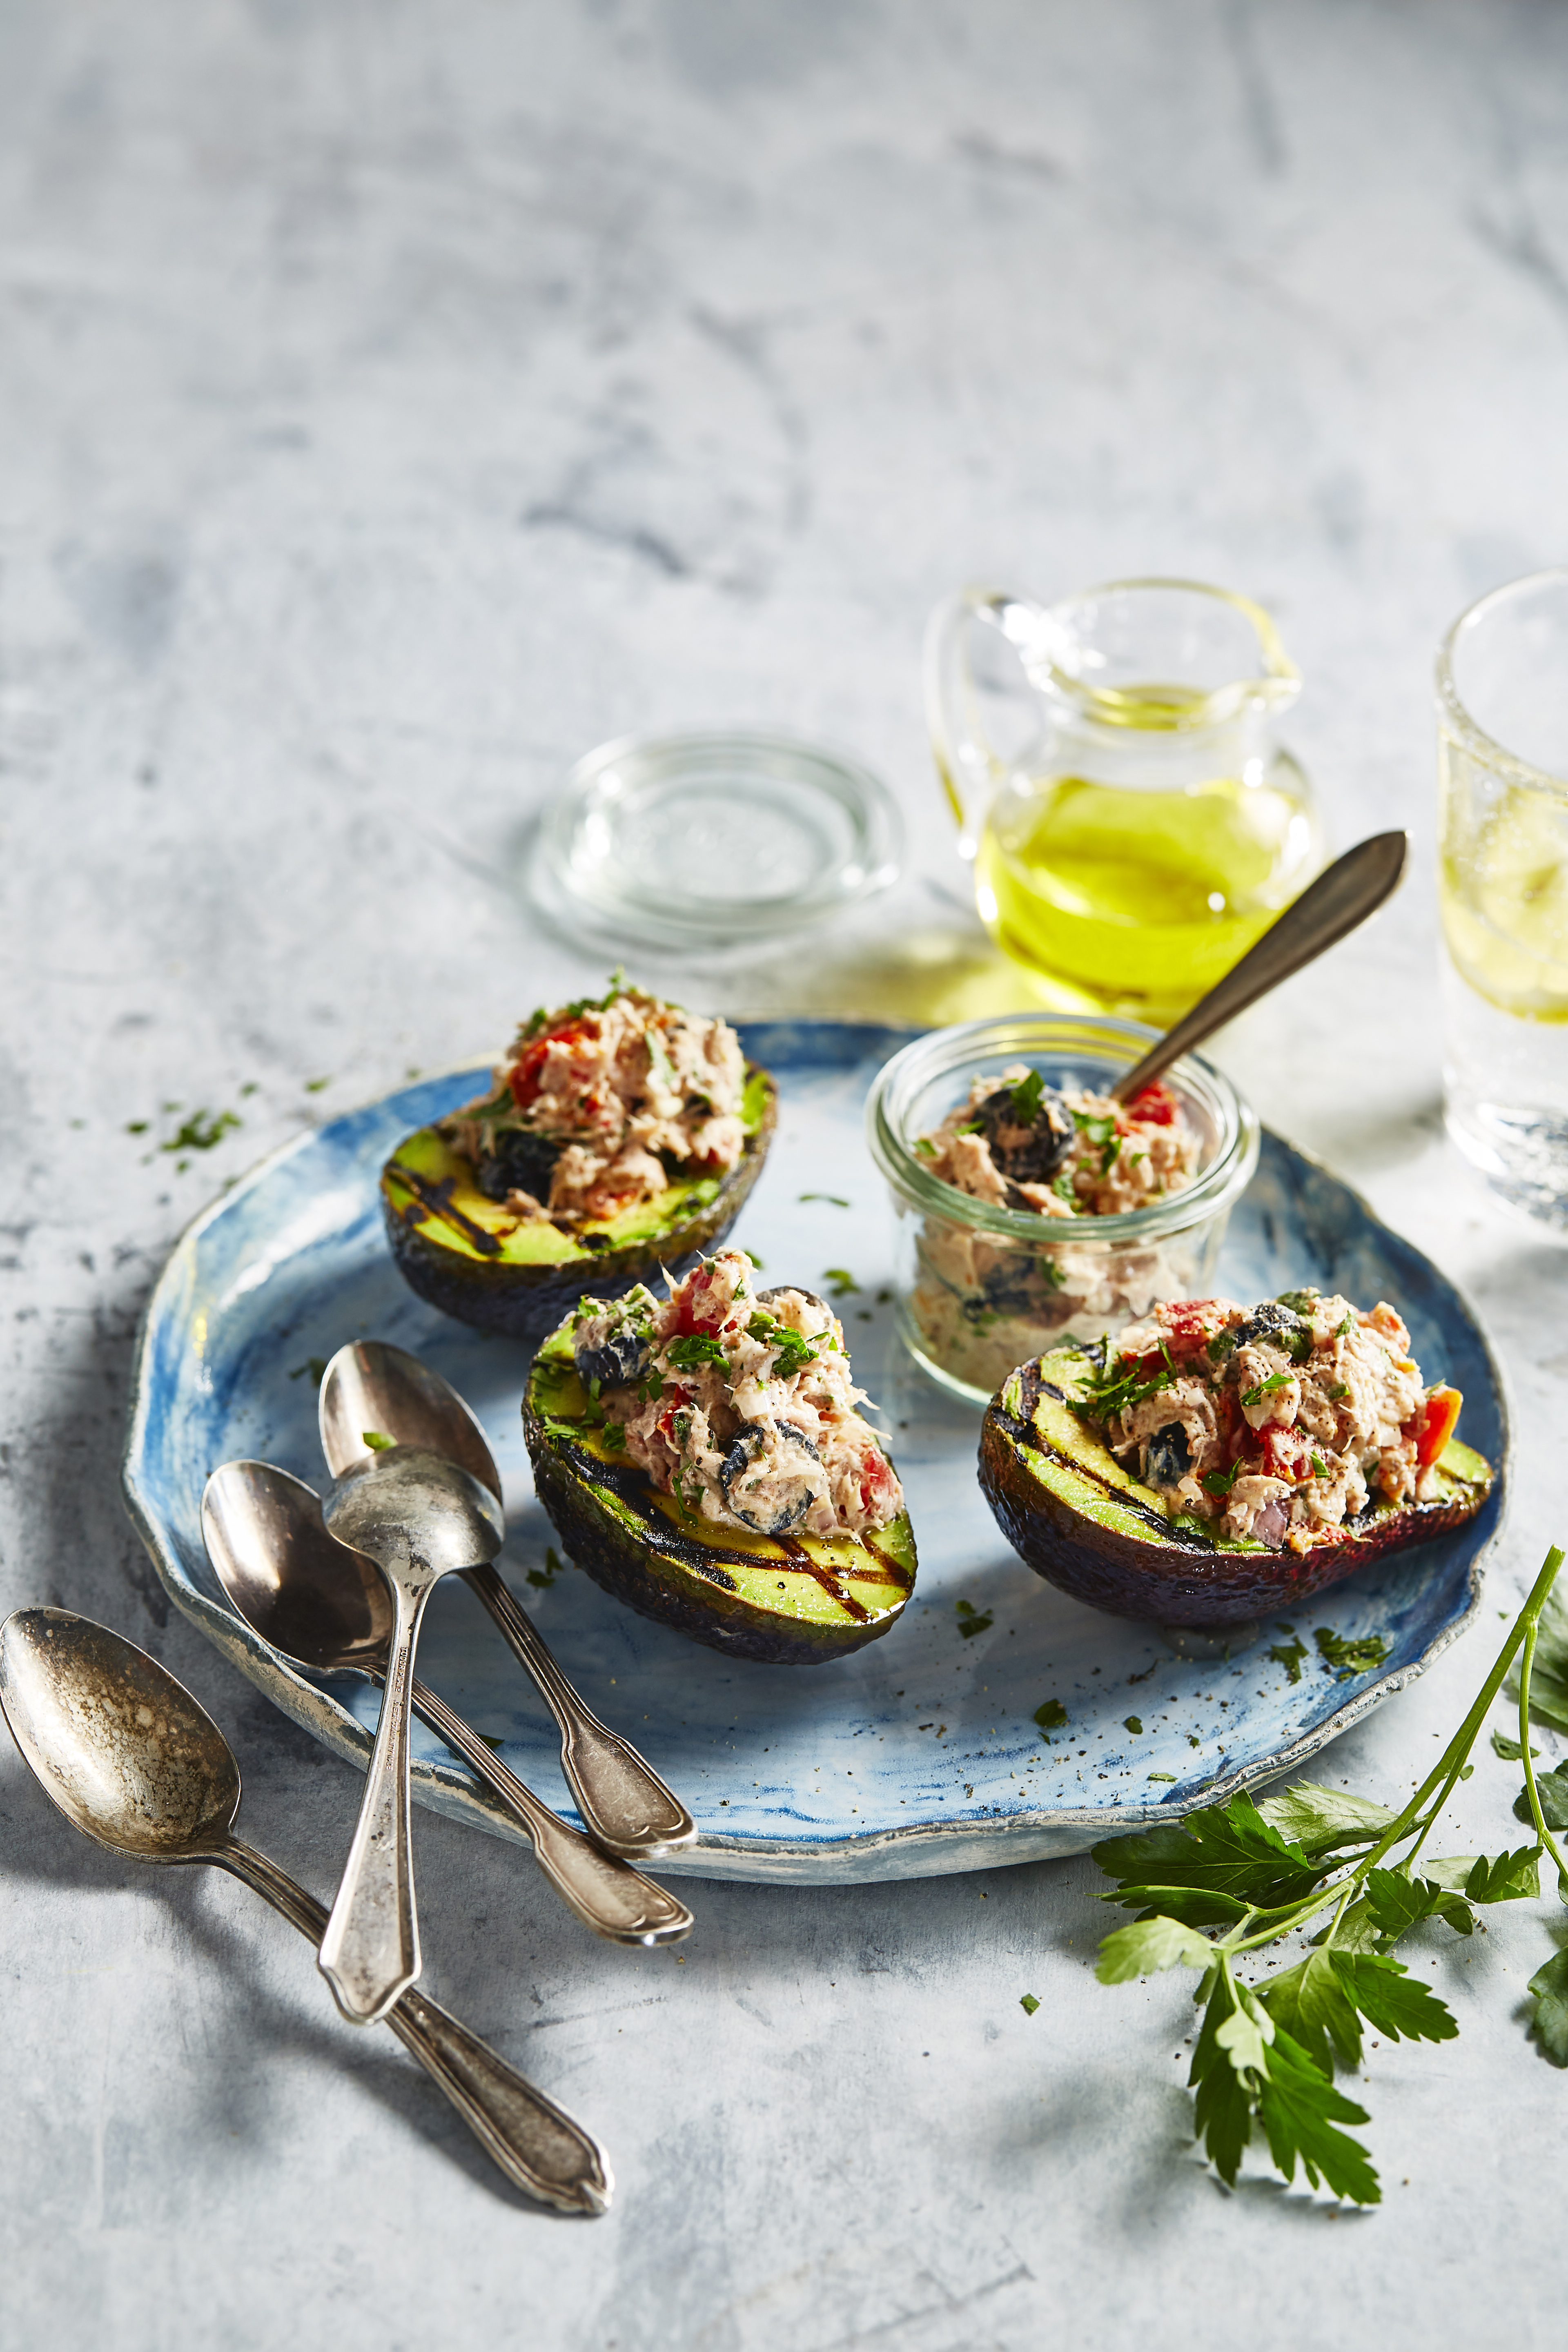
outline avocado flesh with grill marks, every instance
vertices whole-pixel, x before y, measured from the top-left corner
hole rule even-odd
[[[1110,1613],[1173,1624],[1220,1626],[1242,1622],[1297,1602],[1393,1551],[1434,1538],[1474,1517],[1491,1490],[1494,1472],[1479,1454],[1452,1437],[1437,1459],[1439,1494],[1428,1502],[1394,1505],[1380,1496],[1334,1540],[1321,1540],[1302,1554],[1220,1534],[1218,1521],[1167,1517],[1163,1498],[1111,1454],[1093,1423],[1071,1410],[1083,1394],[1092,1367],[1082,1352],[1064,1347],[1011,1373],[987,1409],[981,1437],[979,1482],[1006,1538],[1035,1572],[1080,1601]]]
[[[731,1655],[780,1664],[816,1664],[840,1657],[889,1632],[901,1613],[915,1582],[914,1537],[906,1513],[865,1541],[849,1537],[765,1536],[705,1519],[654,1484],[605,1440],[607,1428],[574,1367],[569,1320],[542,1345],[531,1368],[521,1408],[537,1493],[572,1560],[611,1593],[642,1614]]]
[[[416,1292],[437,1308],[486,1331],[531,1340],[554,1328],[565,1308],[585,1295],[608,1297],[666,1270],[673,1280],[723,1241],[761,1171],[776,1122],[776,1091],[767,1072],[748,1064],[741,1111],[746,1136],[741,1162],[725,1176],[675,1174],[666,1191],[611,1219],[565,1232],[548,1219],[520,1220],[514,1212],[479,1190],[474,1164],[453,1150],[433,1126],[405,1137],[383,1169],[380,1190],[388,1236],[398,1267]]]

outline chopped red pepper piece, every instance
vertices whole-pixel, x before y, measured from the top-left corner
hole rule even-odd
[[[1418,1467],[1426,1468],[1438,1459],[1457,1426],[1462,1404],[1462,1392],[1442,1384],[1428,1393],[1422,1410],[1406,1424],[1405,1433],[1415,1439]]]
[[[1151,1125],[1170,1126],[1175,1123],[1179,1110],[1177,1097],[1162,1081],[1155,1081],[1140,1091],[1125,1108],[1129,1118]]]

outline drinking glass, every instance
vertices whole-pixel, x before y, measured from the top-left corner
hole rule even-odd
[[[1503,1200],[1538,1219],[1568,1232],[1568,566],[1520,579],[1484,596],[1457,621],[1438,653],[1439,896],[1447,952],[1444,970],[1446,1117],[1450,1135]]]

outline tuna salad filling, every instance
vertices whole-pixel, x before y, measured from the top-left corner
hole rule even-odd
[[[904,1510],[900,1483],[877,1436],[857,1409],[867,1398],[853,1383],[840,1322],[814,1293],[785,1286],[756,1291],[746,1254],[724,1250],[703,1261],[660,1302],[641,1286],[606,1305],[585,1298],[573,1321],[575,1366],[603,1419],[604,1440],[706,1522],[765,1534],[858,1538],[888,1525]]]
[[[1321,1542],[1342,1540],[1346,1527],[1381,1497],[1396,1506],[1431,1500],[1438,1491],[1436,1465],[1458,1418],[1460,1394],[1447,1386],[1425,1387],[1401,1317],[1386,1302],[1361,1311],[1344,1298],[1305,1288],[1247,1309],[1220,1298],[1168,1302],[1123,1331],[1076,1410],[1098,1425],[1110,1450],[1163,1498],[1168,1517],[1200,1521],[1225,1537],[1301,1552]]]
[[[617,980],[603,998],[537,1012],[522,1025],[486,1093],[437,1125],[444,1140],[473,1163],[478,1190],[522,1218],[548,1219],[567,1231],[580,1223],[611,1220],[663,1192],[675,1176],[729,1174],[741,1161],[746,1135],[741,1114],[746,1068],[738,1035],[726,1022],[692,1013]]]
[[[1126,1213],[1185,1187],[1196,1170],[1200,1140],[1183,1119],[1177,1097],[1161,1083],[1145,1087],[1128,1107],[1089,1090],[1055,1088],[1021,1063],[994,1076],[976,1075],[967,1102],[955,1107],[936,1129],[918,1139],[915,1148],[934,1176],[983,1202],[1055,1219]]]
[[[1152,1205],[1186,1189],[1199,1172],[1205,1147],[1172,1089],[1159,1083],[1144,1089],[1128,1108],[1086,1089],[1056,1089],[1023,1064],[973,1080],[968,1099],[915,1143],[916,1153],[931,1174],[973,1199],[1038,1220],[1039,1241],[1009,1238],[952,1215],[927,1213],[919,1230],[910,1310],[921,1346],[939,1366],[979,1391],[994,1391],[1018,1363],[1069,1336],[1086,1340],[1149,1311],[1153,1300],[1199,1287],[1207,1276],[1203,1228],[1134,1245],[1103,1239],[1097,1220]]]

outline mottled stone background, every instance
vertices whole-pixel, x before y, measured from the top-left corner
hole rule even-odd
[[[1003,574],[1051,593],[1121,572],[1180,572],[1246,587],[1271,604],[1309,684],[1292,727],[1339,840],[1401,822],[1419,845],[1414,883],[1378,924],[1233,1036],[1225,1057],[1271,1122],[1322,1153],[1471,1288],[1511,1378],[1521,1449],[1497,1611],[1567,1524],[1559,1471],[1568,1368],[1563,1257],[1496,1217],[1439,1139],[1431,883],[1431,647],[1474,593],[1568,552],[1568,12],[1543,0],[0,0],[0,1265],[5,1276],[0,1596],[80,1605],[168,1659],[235,1736],[252,1836],[323,1889],[347,1839],[359,1788],[172,1617],[120,1507],[116,1462],[136,1313],[174,1232],[223,1179],[323,1111],[500,1042],[520,1010],[599,969],[537,929],[514,886],[529,814],[581,751],[653,723],[776,722],[843,740],[884,772],[908,813],[910,875],[858,931],[771,962],[668,978],[711,1003],[883,1010],[943,974],[994,989],[921,740],[917,646],[930,604],[967,575]],[[1384,2210],[1354,2220],[1257,2178],[1228,2197],[1194,2160],[1180,2081],[1185,1987],[1095,1987],[1088,1863],[853,1891],[699,1888],[700,1927],[679,1960],[597,1947],[543,1895],[517,1852],[418,1817],[429,1983],[604,2134],[620,2181],[610,2219],[571,2226],[511,2201],[389,2039],[341,2026],[298,1940],[227,1881],[139,1876],[68,1835],[7,1751],[0,1757],[0,1907],[5,1997],[4,2335],[19,2347],[603,2347],[603,2352],[1030,2352],[1037,2346],[1557,2343],[1565,2083],[1523,2039],[1523,1981],[1552,1948],[1545,1906],[1518,1906],[1426,1956],[1462,2022],[1457,2044],[1368,2053]],[[1378,1796],[1408,1786],[1481,1675],[1486,1631],[1333,1752],[1333,1769]],[[1453,1843],[1505,1843],[1516,1776],[1483,1752]],[[186,1166],[159,1148],[196,1107],[244,1123]]]

